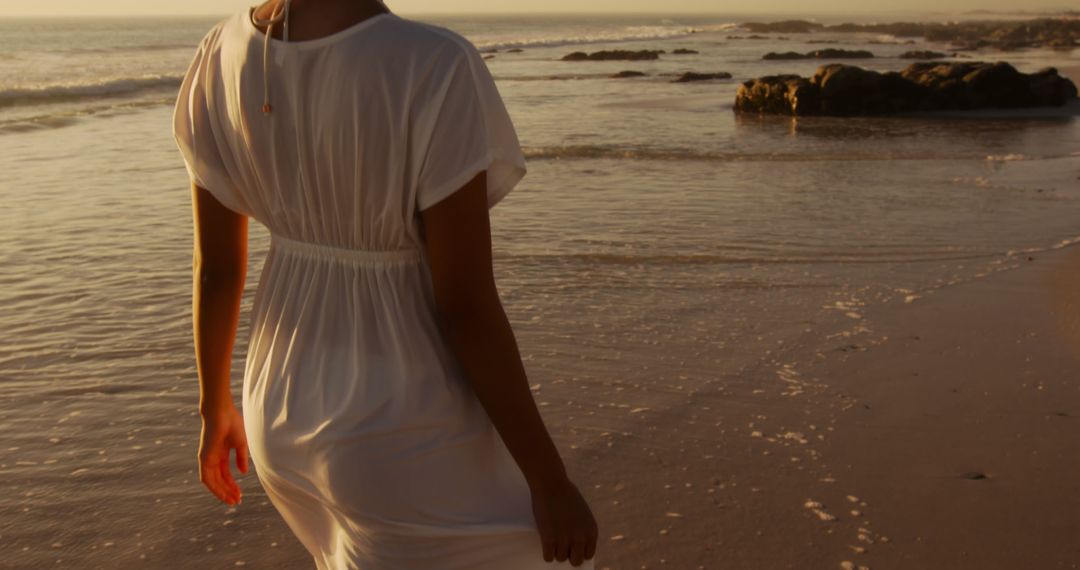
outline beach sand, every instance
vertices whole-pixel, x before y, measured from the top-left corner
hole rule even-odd
[[[833,434],[819,449],[837,482],[822,497],[840,511],[844,523],[836,526],[852,545],[865,547],[868,552],[847,558],[873,568],[1080,568],[1080,385],[1080,250],[1075,249],[1031,255],[1025,266],[945,289],[907,306],[885,308],[873,319],[875,336],[889,338],[877,347],[825,359],[814,373],[828,380],[841,408]],[[860,518],[850,517],[847,493],[867,503]],[[868,538],[889,537],[889,543],[859,541],[856,527],[869,528]]]
[[[748,373],[775,376],[780,387],[755,393],[697,392],[687,404],[634,433],[636,446],[612,446],[604,462],[584,461],[598,471],[580,474],[582,482],[619,472],[626,474],[615,488],[587,489],[601,524],[601,568],[854,569],[967,569],[1080,568],[1080,343],[1080,247],[1019,255],[998,270],[972,281],[945,286],[921,298],[903,299],[865,310],[848,330],[836,331],[821,342],[803,344]]]

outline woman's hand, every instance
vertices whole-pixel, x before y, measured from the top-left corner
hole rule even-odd
[[[234,479],[229,465],[230,451],[236,449],[236,466],[241,473],[247,473],[249,460],[243,417],[232,403],[221,409],[202,414],[202,430],[198,454],[200,480],[218,499],[228,504],[240,504],[241,492],[239,486]]]
[[[542,542],[544,560],[550,562],[554,559],[561,562],[569,559],[573,566],[580,566],[584,560],[593,558],[598,538],[598,528],[594,517],[584,498],[574,484],[568,479],[562,479],[554,483],[532,487],[532,500],[533,510]]]

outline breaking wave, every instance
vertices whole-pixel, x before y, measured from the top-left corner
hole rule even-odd
[[[0,89],[0,108],[103,99],[112,97],[136,95],[142,92],[178,89],[183,75],[152,75],[133,78],[121,78],[95,83],[51,85],[39,87]]]

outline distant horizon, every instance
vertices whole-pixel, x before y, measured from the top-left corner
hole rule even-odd
[[[998,14],[1033,15],[1075,13],[1076,7],[1062,4],[1060,0],[1033,0],[1025,5],[1013,0],[956,0],[945,4],[937,0],[909,0],[903,4],[858,0],[824,0],[812,6],[796,0],[764,0],[751,4],[723,4],[708,0],[667,0],[661,3],[650,0],[592,0],[586,4],[575,0],[451,0],[383,0],[393,12],[404,16],[423,15],[455,16],[482,15],[574,15],[587,16],[648,15],[750,15],[761,18],[785,18],[805,13],[831,17],[846,15],[857,17],[915,17],[919,15],[951,15]],[[0,18],[27,17],[117,17],[162,16],[212,17],[233,14],[250,6],[262,4],[262,0],[186,0],[165,5],[137,0],[38,0],[34,2],[23,0],[0,0]]]
[[[1052,16],[1056,15],[1077,14],[1077,10],[1070,8],[987,9],[945,10],[915,9],[880,10],[822,9],[806,12],[795,9],[788,11],[769,12],[734,10],[681,11],[671,10],[581,11],[550,10],[546,11],[472,11],[466,10],[444,11],[416,11],[396,10],[391,7],[392,12],[405,16],[578,16],[586,17],[623,16],[737,16],[752,17],[764,20],[813,19],[818,16],[831,17],[846,15],[859,18],[874,17],[918,17],[979,15]],[[119,13],[84,12],[40,13],[0,13],[0,19],[51,18],[180,18],[223,17],[236,13],[239,9],[219,12]]]

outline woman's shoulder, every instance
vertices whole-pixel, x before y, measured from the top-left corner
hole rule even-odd
[[[411,50],[417,55],[428,58],[437,59],[444,57],[456,58],[478,52],[477,47],[469,40],[458,32],[447,27],[429,22],[412,19],[394,14],[390,18],[391,36],[395,38],[397,46]]]
[[[220,45],[224,35],[230,28],[235,27],[238,20],[239,14],[232,14],[215,21],[212,25],[202,37],[198,44],[199,48],[205,50],[211,50]]]

